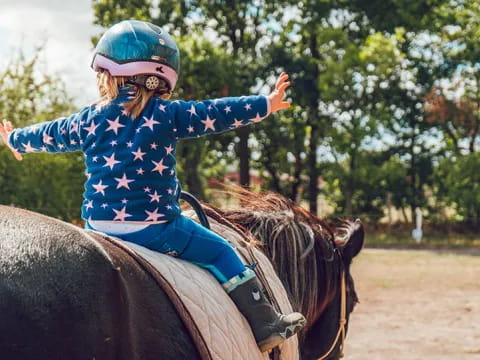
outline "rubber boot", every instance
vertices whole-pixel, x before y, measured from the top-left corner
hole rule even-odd
[[[230,296],[240,311],[246,318],[251,328],[261,352],[269,351],[302,329],[306,325],[306,320],[302,314],[296,312],[286,315],[277,313],[273,307],[264,296],[261,283],[255,275],[241,284],[236,285],[234,289],[228,292]]]

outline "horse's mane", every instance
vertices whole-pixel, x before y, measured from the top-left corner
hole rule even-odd
[[[208,215],[241,232],[247,237],[256,239],[263,245],[262,249],[272,261],[274,267],[285,286],[295,309],[303,313],[311,325],[323,311],[337,291],[338,283],[338,270],[332,264],[335,257],[335,239],[336,235],[328,224],[281,195],[272,192],[254,193],[237,186],[227,186],[228,193],[233,194],[239,201],[239,207],[226,210],[221,210],[210,205],[206,205]],[[341,226],[342,232],[346,239],[350,231],[348,226]]]

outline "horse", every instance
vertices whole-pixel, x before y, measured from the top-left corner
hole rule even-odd
[[[59,220],[18,208],[0,206],[0,353],[4,359],[100,359],[105,360],[202,359],[187,328],[178,315],[170,299],[146,271],[124,251],[108,242],[99,243],[84,230]],[[260,248],[269,258],[288,292],[293,308],[305,315],[308,325],[299,335],[299,350],[302,360],[324,359],[335,360],[341,356],[349,316],[358,300],[350,272],[351,261],[360,251],[363,245],[364,231],[360,221],[345,221],[331,226],[278,194],[268,193],[261,195],[242,190],[237,192],[241,205],[239,209],[223,210],[204,204],[205,210],[210,217],[245,234],[254,236]]]

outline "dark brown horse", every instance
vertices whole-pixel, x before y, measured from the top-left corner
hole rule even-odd
[[[0,205],[0,353],[2,359],[99,359],[103,360],[200,359],[199,354],[185,326],[177,314],[169,298],[148,273],[123,250],[108,243],[100,243],[91,238],[86,232],[72,225],[31,212]],[[316,359],[329,352],[325,359],[338,359],[340,351],[341,338],[336,341],[339,328],[342,272],[346,279],[346,319],[352,310],[357,299],[349,269],[352,258],[360,251],[363,243],[363,229],[359,223],[344,223],[333,230],[320,220],[278,195],[268,194],[264,196],[241,192],[242,209],[223,212],[209,208],[208,213],[219,220],[228,223],[232,222],[252,231],[264,245],[263,249],[271,259],[290,295],[294,308],[306,315],[309,326],[300,336],[300,350],[302,360]]]

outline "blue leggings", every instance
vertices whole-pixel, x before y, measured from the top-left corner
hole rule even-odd
[[[223,238],[199,224],[183,216],[180,216],[171,222],[151,225],[142,230],[131,233],[116,235],[118,234],[108,234],[139,245],[140,245],[152,250],[172,255],[196,264],[209,270],[217,279],[222,284],[244,272],[246,267],[236,253],[231,245]],[[86,228],[91,228],[87,222]]]

